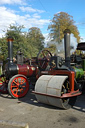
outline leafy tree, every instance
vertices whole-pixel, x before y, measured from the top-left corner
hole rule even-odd
[[[8,56],[8,49],[7,40],[6,40],[9,36],[13,37],[14,41],[13,42],[13,56],[15,57],[17,53],[17,51],[19,51],[21,49],[25,57],[28,58],[33,56],[34,57],[38,54],[39,50],[41,50],[44,46],[44,38],[39,28],[30,28],[27,34],[27,32],[22,32],[22,29],[25,27],[21,26],[10,25],[9,30],[8,28],[5,36],[6,37],[0,38],[0,55],[3,60],[6,60]]]
[[[8,56],[8,49],[7,42],[6,38],[0,38],[0,60],[6,60]]]
[[[30,50],[30,56],[36,56],[38,52],[44,48],[44,37],[41,32],[39,28],[35,27],[33,27],[29,29],[28,32],[27,37],[27,41],[29,45],[30,46],[31,46],[29,50]]]
[[[14,41],[13,42],[13,49],[14,57],[19,49],[23,49],[23,48],[25,44],[24,41],[25,43],[25,37],[22,33],[22,29],[25,27],[21,26],[17,26],[13,25],[15,26],[10,25],[10,26],[6,33],[6,37],[8,38],[9,36],[13,37]]]
[[[79,42],[80,38],[79,33],[76,26],[73,24],[75,23],[72,16],[67,13],[63,12],[61,12],[56,14],[55,14],[52,20],[50,25],[48,26],[48,30],[50,30],[50,36],[52,39],[58,41],[56,42],[61,42],[62,38],[63,40],[64,34],[63,33],[65,29],[70,29],[71,33],[73,33],[75,37],[76,39],[77,37],[77,42]]]

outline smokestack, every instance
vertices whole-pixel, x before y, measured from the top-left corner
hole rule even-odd
[[[71,33],[69,29],[65,29],[64,34],[64,41],[65,53],[65,65],[68,67],[70,67],[70,33]]]
[[[9,63],[13,63],[13,38],[12,37],[8,37],[7,39],[8,43],[8,58],[9,60],[8,59]]]

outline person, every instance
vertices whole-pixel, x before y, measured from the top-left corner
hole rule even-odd
[[[13,62],[16,63],[16,59],[17,58],[13,57]]]

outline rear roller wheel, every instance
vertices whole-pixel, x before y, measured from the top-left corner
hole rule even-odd
[[[74,97],[70,97],[61,99],[62,107],[65,109],[69,109],[70,108],[75,104],[77,96],[76,98],[76,96]],[[64,93],[65,94],[70,92],[69,88],[70,84],[69,86],[69,82],[70,81],[66,80],[62,87],[61,92],[61,97]]]
[[[10,80],[8,84],[8,90],[10,94],[13,98],[20,98],[26,95],[29,89],[29,83],[27,79],[24,75],[16,75],[14,76],[10,79]]]

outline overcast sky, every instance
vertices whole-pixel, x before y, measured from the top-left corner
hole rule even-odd
[[[51,19],[53,18],[54,14],[55,14],[62,11],[67,12],[68,14],[73,16],[74,21],[75,21],[77,26],[80,33],[80,35],[84,40],[85,38],[85,0],[0,0],[0,36],[4,35],[3,34],[3,30],[6,30],[10,24],[14,24],[16,23],[20,25],[24,25],[26,29],[27,32],[30,27],[38,27],[40,28],[42,33],[46,36],[48,32],[47,29]]]

